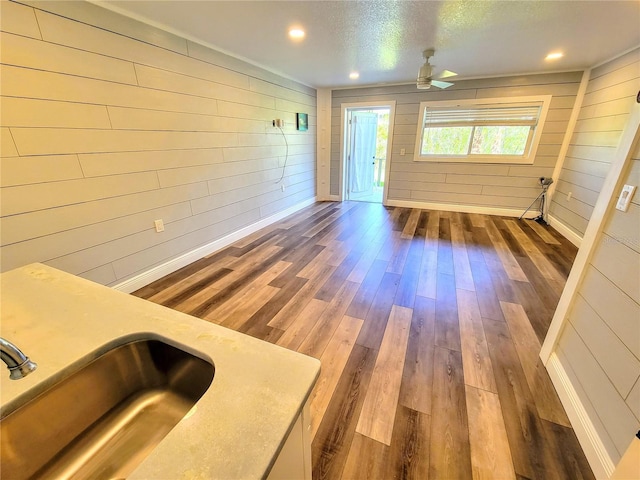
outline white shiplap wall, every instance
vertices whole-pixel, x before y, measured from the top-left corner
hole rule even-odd
[[[106,284],[114,284],[315,197],[316,91],[205,47],[85,2],[31,2],[27,5],[2,1],[0,111],[1,155],[2,271],[36,261]],[[284,137],[271,123],[274,118],[284,118],[289,157],[284,176],[285,192],[277,182],[282,172],[286,150]],[[295,131],[295,112],[309,113],[309,132]],[[154,219],[164,219],[165,232],[155,233]]]
[[[340,129],[341,103],[395,101],[396,105],[388,200],[393,201],[407,201],[524,210],[540,192],[538,181],[539,176],[552,176],[582,76],[582,72],[556,74],[546,74],[462,81],[445,90],[432,89],[426,92],[418,92],[414,85],[408,85],[341,90],[333,91],[332,110],[331,195],[339,195],[340,155]],[[533,165],[430,163],[413,161],[420,102],[462,99],[489,98],[532,95],[552,95],[551,104],[536,157]],[[400,155],[401,149],[405,149],[406,155]]]
[[[615,466],[632,440],[640,425],[640,196],[636,193],[628,212],[624,213],[614,209],[609,213],[581,285],[578,290],[564,330],[556,347],[556,354],[597,435]],[[640,144],[622,178],[623,183],[640,185]]]
[[[593,69],[570,144],[550,207],[550,215],[580,237],[584,235],[589,220],[605,178],[609,170],[614,154],[635,99],[640,83],[640,47],[612,61]],[[572,199],[566,199],[570,192]]]

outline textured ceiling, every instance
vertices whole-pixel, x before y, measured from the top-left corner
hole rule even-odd
[[[432,62],[438,71],[445,68],[456,72],[463,78],[509,75],[536,72],[582,69],[596,65],[640,44],[640,1],[482,1],[476,0],[444,1],[121,1],[109,0],[96,3],[202,42],[228,53],[315,87],[330,87],[413,82],[422,63],[422,50],[435,46],[436,54]],[[287,36],[288,29],[296,24],[307,30],[305,40],[293,43]],[[565,57],[553,63],[544,61],[545,54],[556,50],[564,51]],[[349,80],[350,71],[359,71],[358,80]]]

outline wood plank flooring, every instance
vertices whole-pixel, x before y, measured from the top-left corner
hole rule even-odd
[[[538,354],[577,250],[555,231],[529,221],[472,214],[384,207],[379,204],[347,202],[316,204],[137,291],[134,295],[320,359],[323,369],[311,399],[314,479],[555,479],[594,478]]]

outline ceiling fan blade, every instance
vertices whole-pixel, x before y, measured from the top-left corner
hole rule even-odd
[[[437,77],[438,79],[442,79],[451,77],[459,75],[457,73],[447,70],[443,70]]]
[[[441,89],[445,89],[454,85],[453,83],[440,81],[438,80],[432,80],[431,83],[432,85],[437,87]]]

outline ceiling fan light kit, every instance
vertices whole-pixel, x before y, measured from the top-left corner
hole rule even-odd
[[[452,82],[444,82],[433,78],[432,73],[433,67],[429,62],[429,58],[433,56],[435,52],[434,49],[425,49],[422,56],[425,58],[425,63],[420,67],[416,84],[416,88],[423,90],[431,88],[432,85],[442,89],[455,85]],[[457,75],[457,74],[448,70],[444,70],[437,78],[445,78]]]

